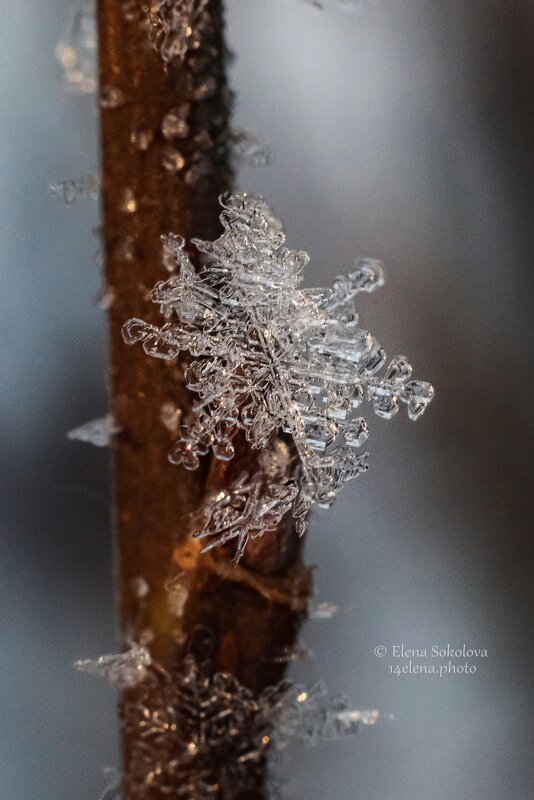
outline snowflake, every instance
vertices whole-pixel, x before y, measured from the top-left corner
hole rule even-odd
[[[131,745],[126,772],[129,796],[137,799],[152,796],[151,791],[187,800],[211,800],[216,797],[228,800],[264,784],[267,753],[284,749],[290,740],[298,740],[310,745],[320,740],[336,739],[356,733],[360,724],[371,725],[379,719],[378,711],[355,711],[344,697],[329,698],[322,683],[310,689],[283,681],[256,694],[227,673],[213,672],[211,659],[213,640],[209,631],[198,627],[193,634],[191,648],[180,669],[170,672],[153,663],[144,682],[132,694],[125,697],[122,708],[123,729]]]
[[[197,395],[190,424],[182,426],[180,438],[169,453],[170,461],[192,470],[198,467],[200,457],[212,450],[216,459],[229,462],[235,454],[234,442],[241,431],[253,448],[264,452],[270,468],[262,466],[252,476],[245,472],[228,488],[210,497],[206,505],[196,535],[213,538],[211,546],[238,537],[238,557],[250,536],[262,536],[291,508],[300,534],[305,531],[307,512],[312,504],[330,506],[343,484],[367,469],[367,454],[358,451],[368,436],[368,426],[356,410],[367,399],[377,415],[390,420],[404,403],[411,420],[419,418],[434,395],[430,383],[412,380],[412,369],[406,357],[396,355],[385,369],[385,352],[375,338],[359,325],[354,303],[359,292],[371,292],[385,283],[381,262],[370,258],[358,258],[350,274],[337,277],[331,289],[302,289],[302,272],[309,259],[306,252],[286,249],[283,229],[264,200],[240,193],[221,198],[223,234],[214,242],[192,240],[203,259],[203,266],[196,274],[180,236],[164,236],[164,264],[178,270],[170,279],[157,283],[151,294],[167,321],[159,328],[134,317],[122,329],[126,343],[141,342],[146,354],[170,360],[187,350],[194,358],[185,373],[187,387]],[[289,463],[290,455],[281,456],[277,436],[282,433],[291,437],[297,463]]]

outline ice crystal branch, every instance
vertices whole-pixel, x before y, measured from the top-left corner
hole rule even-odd
[[[228,462],[234,455],[234,439],[241,430],[254,450],[268,450],[280,431],[291,436],[298,460],[296,469],[289,470],[282,460],[271,478],[261,469],[253,476],[243,473],[232,486],[208,500],[197,536],[211,537],[214,545],[238,537],[238,558],[248,538],[269,531],[291,507],[301,535],[305,531],[307,512],[312,504],[330,506],[343,484],[367,469],[367,454],[359,450],[368,437],[367,423],[356,411],[367,400],[380,418],[391,419],[403,403],[411,420],[419,418],[434,395],[431,384],[412,379],[412,367],[405,356],[395,356],[384,370],[386,355],[377,340],[357,323],[356,300],[360,292],[372,292],[385,283],[381,262],[370,258],[358,258],[351,273],[337,277],[331,289],[302,289],[303,269],[310,259],[306,252],[287,249],[282,226],[263,199],[235,193],[221,200],[223,234],[213,242],[192,240],[203,259],[202,270],[195,274],[182,237],[171,234],[164,238],[164,262],[174,261],[177,274],[153,287],[152,298],[167,321],[160,328],[133,317],[122,329],[126,343],[141,342],[146,353],[161,359],[173,359],[186,350],[195,358],[186,371],[186,386],[198,396],[191,423],[183,426],[169,457],[172,462],[195,470],[210,448],[217,459]]]

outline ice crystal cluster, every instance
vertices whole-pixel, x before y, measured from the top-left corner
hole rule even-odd
[[[137,798],[148,797],[151,790],[185,800],[231,799],[262,784],[267,751],[283,749],[290,740],[298,740],[311,745],[321,740],[337,739],[355,733],[361,724],[372,725],[379,719],[378,711],[355,711],[347,699],[341,697],[329,698],[322,683],[310,689],[285,682],[256,693],[243,686],[233,675],[213,671],[210,658],[200,658],[196,652],[189,652],[180,670],[170,673],[153,663],[146,677],[131,696],[126,696],[122,707],[123,728],[132,744],[127,772],[131,796]]]
[[[134,317],[122,329],[127,343],[141,342],[146,354],[169,360],[188,350],[194,359],[186,371],[186,386],[198,396],[190,424],[182,426],[180,437],[170,453],[170,461],[194,470],[210,448],[216,458],[226,462],[234,457],[234,441],[241,432],[253,448],[263,451],[269,467],[241,476],[232,487],[213,495],[206,504],[199,536],[210,537],[213,545],[239,536],[238,549],[241,554],[249,535],[258,536],[271,529],[288,510],[293,510],[299,533],[303,533],[310,505],[330,506],[343,484],[367,469],[367,454],[359,451],[368,436],[368,426],[357,410],[368,400],[377,415],[390,420],[404,404],[411,420],[419,418],[434,395],[431,384],[412,379],[412,367],[405,356],[395,356],[386,367],[385,351],[368,331],[359,326],[355,303],[359,293],[373,291],[385,283],[381,262],[370,258],[358,258],[349,274],[337,277],[331,289],[307,289],[302,286],[303,270],[309,259],[306,252],[287,249],[282,227],[265,201],[242,193],[221,197],[223,234],[214,242],[192,240],[204,263],[196,274],[180,235],[164,236],[164,262],[174,261],[176,274],[154,286],[152,297],[166,321],[159,328]],[[282,432],[291,438],[296,456],[296,467],[276,451],[276,436]]]

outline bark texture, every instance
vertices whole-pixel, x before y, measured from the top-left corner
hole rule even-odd
[[[120,327],[133,315],[156,323],[160,314],[148,295],[153,284],[167,275],[162,267],[160,235],[172,232],[213,240],[220,233],[218,196],[230,187],[231,175],[226,137],[231,104],[225,74],[222,0],[209,0],[209,24],[202,29],[200,45],[185,57],[166,64],[151,44],[143,8],[117,0],[98,0],[103,207],[106,282],[114,300],[110,310],[110,387],[113,413],[122,430],[114,444],[114,476],[116,491],[116,534],[120,619],[124,643],[146,641],[154,658],[169,671],[179,667],[193,630],[200,624],[210,629],[215,637],[214,669],[229,671],[255,692],[280,680],[285,666],[275,656],[293,643],[306,603],[308,581],[290,520],[252,547],[242,565],[235,567],[226,551],[200,555],[200,547],[190,538],[187,515],[198,507],[207,491],[223,486],[254,458],[243,443],[230,464],[206,463],[194,473],[169,464],[166,454],[175,437],[160,421],[165,404],[176,404],[185,416],[191,402],[183,382],[183,363],[148,358],[141,349],[124,345]],[[187,136],[174,143],[162,134],[162,120],[170,111],[189,103]],[[184,180],[188,164],[196,161],[202,166],[199,180]],[[128,777],[131,741],[124,737],[124,770]],[[136,796],[159,797],[158,791],[136,795],[125,780],[126,800]]]

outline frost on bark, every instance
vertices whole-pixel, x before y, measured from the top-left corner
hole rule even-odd
[[[175,438],[179,411],[187,415],[191,401],[184,383],[185,360],[167,362],[148,358],[141,349],[126,347],[120,333],[124,322],[136,314],[155,324],[158,315],[150,300],[150,288],[165,275],[161,236],[175,230],[190,238],[214,239],[220,234],[218,197],[231,183],[230,150],[233,137],[228,126],[230,100],[226,82],[221,0],[200,3],[201,12],[177,33],[175,57],[168,57],[172,41],[166,41],[165,59],[161,57],[162,31],[153,29],[149,11],[158,12],[158,4],[98,0],[99,71],[102,147],[102,195],[106,280],[110,296],[110,368],[111,410],[118,432],[113,438],[120,617],[124,647],[146,647],[163,669],[173,672],[182,662],[192,634],[199,624],[210,630],[214,638],[213,670],[230,674],[255,693],[279,682],[285,666],[272,654],[291,647],[307,602],[309,584],[291,519],[283,519],[278,534],[250,549],[240,566],[235,569],[224,550],[201,556],[201,546],[190,539],[190,515],[209,493],[224,489],[244,470],[255,469],[255,460],[243,438],[235,442],[236,456],[231,464],[203,462],[194,473],[168,463],[167,452]],[[125,799],[133,796],[128,787],[137,734],[127,729],[124,736]],[[260,770],[254,781],[253,797],[262,797],[264,776]],[[139,686],[126,689],[127,704],[134,703]],[[156,787],[145,796],[151,799],[165,796],[165,790]],[[171,4],[159,3],[160,10],[168,11]]]

